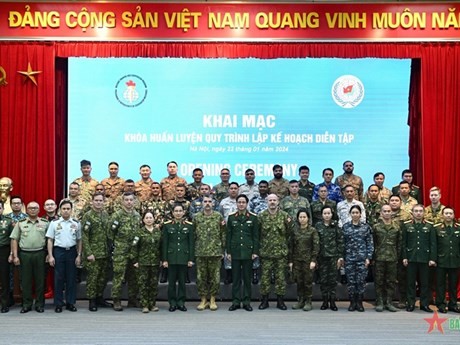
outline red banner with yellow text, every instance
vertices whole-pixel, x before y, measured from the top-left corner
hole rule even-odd
[[[89,40],[93,41],[180,40],[249,41],[289,40],[308,41],[358,40],[363,41],[425,41],[460,40],[460,3],[394,3],[362,4],[290,3],[214,3],[90,2],[1,2],[0,7],[0,40]]]

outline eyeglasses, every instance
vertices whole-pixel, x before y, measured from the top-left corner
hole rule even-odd
[[[28,210],[37,210],[40,208],[38,207],[27,207]]]

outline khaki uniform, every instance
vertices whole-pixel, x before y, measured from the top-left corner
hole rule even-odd
[[[113,179],[109,177],[102,180],[101,183],[104,186],[105,190],[105,194],[106,198],[113,200],[115,200],[118,196],[122,194],[124,186],[125,181],[123,178],[117,177]]]
[[[343,188],[347,185],[352,185],[355,190],[355,199],[360,200],[358,201],[363,201],[363,193],[364,191],[362,178],[358,176],[353,174],[349,175],[344,173],[336,178],[334,184],[338,185],[341,189]]]
[[[273,178],[273,179],[269,181],[269,189],[270,193],[276,194],[280,200],[289,195],[289,182],[288,180],[284,178],[278,179]]]
[[[440,205],[437,209],[433,209],[432,205],[425,207],[424,212],[424,219],[434,224],[442,223],[443,222],[443,218],[442,213],[445,207],[444,205],[440,204]]]
[[[150,178],[146,181],[142,179],[136,182],[135,185],[135,193],[139,202],[143,202],[149,199],[150,197],[151,191],[151,187],[154,181]]]
[[[163,200],[167,201],[167,202],[174,199],[176,195],[175,194],[175,189],[178,184],[183,184],[185,187],[187,192],[187,184],[186,180],[180,177],[176,176],[172,177],[166,177],[161,180],[160,184],[162,192],[162,196]]]
[[[407,213],[412,214],[412,208],[419,203],[418,202],[418,201],[412,197],[410,195],[405,201],[401,196],[401,201],[402,201],[401,205],[401,209],[402,209],[407,212]]]
[[[90,179],[84,179],[82,177],[78,178],[73,181],[74,183],[78,183],[80,187],[80,195],[85,201],[89,201],[92,199],[92,195],[94,194],[96,186],[97,184],[98,186],[99,182],[91,177],[88,178]]]

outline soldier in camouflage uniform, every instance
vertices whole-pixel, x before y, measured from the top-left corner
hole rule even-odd
[[[267,198],[269,189],[268,181],[264,180],[261,180],[258,185],[259,195],[252,198],[249,203],[249,210],[257,215],[268,208]],[[258,255],[253,261],[253,275],[252,284],[259,284],[259,276],[260,258]]]
[[[289,195],[283,198],[280,203],[280,207],[283,211],[287,212],[292,219],[296,219],[297,214],[299,209],[305,209],[308,213],[308,218],[311,226],[312,220],[311,209],[309,201],[305,198],[299,195],[299,184],[297,180],[290,180],[289,183]]]
[[[90,161],[86,160],[82,160],[80,163],[81,167],[82,176],[72,181],[80,186],[80,195],[88,204],[91,200],[92,195],[95,191],[96,185],[100,183],[90,176],[92,169]]]
[[[398,260],[397,271],[397,281],[399,296],[398,309],[406,309],[407,303],[407,267],[403,266],[401,253]],[[402,223],[412,219],[411,214],[401,209],[401,199],[399,195],[392,195],[389,200],[389,204],[391,209],[392,215],[392,219],[399,224],[402,230]]]
[[[384,186],[385,176],[383,172],[376,172],[373,177],[374,183],[378,188],[379,189],[378,196],[378,200],[381,204],[388,203],[390,197],[391,197],[392,193],[389,189]],[[365,203],[369,200],[369,196],[367,191],[364,196],[364,203]]]
[[[135,184],[135,195],[137,199],[141,202],[145,201],[149,198],[151,186],[154,181],[153,180],[150,176],[151,176],[151,169],[149,165],[144,164],[140,166],[139,172],[141,176],[141,180],[137,181]]]
[[[199,193],[200,193],[199,197],[193,200],[190,205],[189,212],[192,219],[200,212],[203,210],[203,195],[208,195],[211,193],[211,189],[209,185],[205,184],[202,184],[199,189]],[[218,203],[213,200],[214,201],[213,208],[214,210],[218,210]]]
[[[185,211],[185,216],[184,216],[186,220],[191,220],[190,211],[189,213],[191,202],[185,199],[186,191],[186,185],[184,184],[178,184],[175,188],[175,197],[173,200],[169,200],[167,203],[167,207],[165,213],[166,219],[171,220],[174,218],[172,213],[173,209],[176,204],[182,204]]]
[[[336,206],[336,202],[327,198],[328,197],[327,186],[322,186],[318,188],[318,200],[311,202],[312,220],[312,224],[314,225],[319,222],[323,220],[322,214],[322,210],[325,206],[329,206],[333,213],[333,219],[338,221]]]
[[[259,223],[256,215],[247,211],[248,199],[246,195],[242,194],[236,198],[238,211],[229,216],[227,224],[227,258],[231,260],[233,277],[232,296],[232,304],[228,311],[233,311],[241,307],[240,303],[242,302],[243,308],[247,311],[253,311],[250,305],[251,297],[251,280],[252,260],[258,257],[259,249]],[[243,297],[241,300],[241,281],[243,281]]]
[[[163,226],[162,254],[163,258],[163,267],[170,269],[168,291],[169,311],[173,312],[177,309],[184,311],[188,311],[184,304],[186,299],[185,278],[187,269],[193,265],[194,251],[194,228],[191,222],[184,220],[184,216],[185,212],[182,204],[177,204],[173,209],[173,220],[165,222]],[[176,292],[176,281],[178,285]]]
[[[287,179],[283,178],[283,169],[281,165],[277,164],[273,166],[273,173],[274,177],[273,179],[269,181],[269,189],[270,193],[277,195],[279,200],[281,200],[289,194],[289,182]]]
[[[204,207],[202,212],[196,215],[193,221],[195,232],[195,252],[197,268],[197,288],[201,301],[196,310],[203,310],[208,307],[213,311],[218,309],[215,299],[219,291],[220,283],[220,267],[225,248],[226,232],[225,221],[223,217],[219,212],[213,211],[212,207],[213,203],[212,197],[208,195],[203,197],[203,201]],[[210,303],[206,303],[209,295]]]
[[[248,169],[245,171],[245,175],[246,183],[240,185],[238,194],[243,194],[247,196],[249,201],[250,200],[259,195],[258,189],[258,185],[255,181],[255,173],[253,169]]]
[[[360,312],[365,311],[362,302],[365,289],[367,273],[367,269],[372,258],[374,248],[371,229],[368,224],[361,222],[361,214],[362,210],[359,205],[352,205],[350,211],[351,221],[344,224],[343,228],[345,269],[348,280],[347,288],[350,300],[350,305],[348,309],[350,311],[356,310]]]
[[[400,228],[400,224],[392,219],[392,213],[390,205],[383,205],[381,209],[382,218],[373,226],[373,236],[375,251],[374,255],[375,275],[376,311],[381,312],[385,309],[395,313],[397,310],[392,304],[392,299],[395,293],[397,276],[397,265],[400,255],[402,237],[402,233]]]
[[[119,164],[116,162],[110,162],[108,165],[109,177],[102,180],[101,183],[105,189],[106,202],[110,200],[114,200],[122,193],[124,185],[125,179],[118,177],[119,168]]]
[[[202,180],[203,178],[203,172],[201,168],[195,168],[192,173],[192,176],[194,181],[191,183],[187,185],[187,194],[186,196],[187,200],[192,201],[202,196],[203,195],[200,190],[201,186],[203,186]],[[211,192],[209,191],[206,193],[208,194]]]
[[[123,194],[126,193],[132,193],[134,197],[134,209],[139,212],[141,203],[139,199],[139,198],[136,197],[135,190],[135,184],[133,180],[129,179],[128,178],[125,182],[124,186],[123,193],[114,200],[111,205],[107,206],[107,210],[110,216],[111,215],[117,211],[123,209]]]
[[[103,300],[103,295],[106,285],[110,258],[109,257],[110,219],[108,214],[104,209],[104,194],[95,193],[92,198],[92,209],[83,215],[81,222],[82,228],[82,237],[84,266],[87,271],[87,281],[86,290],[89,301],[89,311],[97,311],[97,306],[110,306]]]
[[[343,263],[343,236],[342,231],[336,220],[333,220],[334,216],[334,209],[330,206],[326,205],[321,209],[322,220],[314,225],[319,235],[320,250],[318,257],[318,265],[320,280],[320,285],[323,302],[320,308],[321,310],[325,310],[330,307],[331,310],[336,311],[338,310],[336,303],[337,270]]]
[[[142,218],[143,224],[137,232],[137,243],[133,247],[134,265],[138,270],[138,281],[140,292],[140,300],[143,314],[152,311],[158,311],[156,304],[156,299],[158,292],[158,276],[161,254],[160,255],[161,243],[161,237],[162,233],[160,228],[155,226],[155,216],[151,211],[147,211]]]
[[[436,265],[437,254],[436,239],[436,232],[431,223],[423,220],[424,214],[424,206],[417,204],[412,208],[413,220],[404,222],[402,228],[402,250],[403,263],[407,268],[407,304],[406,311],[411,312],[415,309],[416,287],[416,278],[418,273],[420,281],[420,310],[432,313],[433,311],[429,306],[430,299],[429,296],[430,292],[429,281],[429,267]]]
[[[425,207],[424,219],[433,223],[434,224],[443,223],[443,209],[446,207],[440,203],[441,195],[440,189],[435,186],[430,189],[430,193],[429,195],[431,203],[429,206]]]
[[[367,200],[364,205],[366,212],[366,219],[368,224],[372,227],[378,222],[380,217],[382,205],[378,198],[379,194],[379,189],[377,185],[373,184],[368,187],[367,196]]]
[[[297,213],[297,223],[290,237],[289,246],[289,255],[288,257],[289,267],[293,272],[294,278],[297,284],[297,288],[298,302],[291,307],[294,309],[302,309],[309,312],[312,308],[312,295],[313,271],[316,267],[316,263],[319,250],[319,237],[316,229],[309,224],[308,213],[306,209],[300,209]]]
[[[436,304],[439,312],[444,313],[451,311],[456,313],[460,313],[460,309],[457,304],[457,296],[458,270],[460,267],[460,224],[455,223],[455,219],[454,210],[449,207],[445,207],[443,211],[444,222],[435,226],[437,229],[437,249],[438,255],[436,271],[437,284],[436,289]],[[449,302],[446,304],[446,281],[448,281]]]
[[[181,185],[187,186],[186,180],[178,176],[177,175],[177,163],[174,161],[169,161],[167,165],[168,176],[162,179],[160,182],[162,193],[163,200],[167,202],[174,200],[176,196],[176,186]]]
[[[362,178],[357,175],[353,174],[354,168],[354,163],[348,160],[343,163],[343,169],[344,173],[336,178],[334,183],[341,187],[342,191],[344,191],[344,187],[348,185],[352,185],[355,190],[354,198],[359,201],[363,201],[363,196],[364,190]]]
[[[212,189],[212,193],[214,197],[214,198],[218,203],[226,197],[228,196],[229,181],[231,176],[230,171],[229,169],[225,168],[223,169],[222,169],[220,173],[221,183],[215,185]]]
[[[82,213],[82,211],[85,207],[87,201],[80,196],[80,187],[78,183],[74,182],[72,182],[69,186],[69,191],[68,200],[70,200],[73,206],[72,207],[72,215],[71,217],[78,220],[81,219]]]
[[[299,174],[300,178],[299,183],[299,195],[306,198],[310,203],[311,205],[313,198],[313,193],[315,185],[315,184],[308,180],[310,175],[310,171],[309,167],[304,165],[299,168]]]
[[[258,309],[265,309],[269,307],[268,301],[271,284],[271,275],[273,270],[275,278],[275,292],[277,296],[277,308],[283,310],[288,309],[284,303],[284,297],[286,290],[286,282],[285,275],[287,266],[288,252],[288,243],[289,237],[293,231],[294,223],[288,214],[278,208],[279,202],[278,198],[276,194],[270,194],[267,198],[269,208],[258,215],[260,227],[260,253],[262,269],[260,292],[262,296],[262,301]]]
[[[413,183],[413,176],[412,172],[408,169],[404,169],[406,170],[403,170],[401,175],[402,181],[405,181],[409,183],[410,189],[410,193],[409,191],[410,196],[414,198],[419,203],[421,203],[422,199],[422,194],[419,187],[414,184]],[[392,188],[392,194],[395,195],[399,195],[400,193],[400,183]]]
[[[405,181],[401,181],[399,187],[399,195],[401,199],[401,208],[407,212],[407,213],[411,213],[412,212],[412,208],[418,203],[417,200],[410,195],[410,184]]]
[[[122,289],[122,283],[126,273],[126,280],[128,284],[128,307],[133,307],[138,305],[137,300],[138,289],[137,282],[137,277],[135,272],[132,268],[134,263],[132,259],[131,248],[135,242],[136,233],[141,221],[139,213],[134,210],[134,195],[130,193],[123,193],[123,205],[122,209],[117,211],[112,215],[111,219],[112,235],[114,247],[113,258],[113,269],[112,296],[114,304],[113,308],[117,311],[122,311],[121,301]]]

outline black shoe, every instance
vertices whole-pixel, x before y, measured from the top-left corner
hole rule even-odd
[[[281,310],[287,310],[287,308],[284,302],[284,300],[283,296],[278,295],[277,298],[277,308]]]
[[[438,308],[438,312],[444,314],[448,313],[446,312],[448,311],[444,308]]]
[[[334,298],[330,298],[330,309],[333,311],[337,311],[338,309],[338,308],[335,302],[335,296]]]
[[[96,300],[96,306],[99,307],[109,308],[113,308],[113,304],[108,302],[107,301],[102,298],[104,297],[98,297]]]
[[[45,312],[44,311],[44,308],[42,307],[35,307],[36,312],[41,313]]]
[[[253,309],[248,303],[247,305],[243,305],[243,309],[249,312],[253,311]]]
[[[413,312],[415,308],[413,305],[407,305],[406,307],[406,311],[409,312]]]
[[[460,313],[460,309],[457,305],[456,307],[448,307],[448,311],[451,311],[455,313]]]
[[[433,310],[428,306],[420,306],[420,310],[430,313],[433,313]]]
[[[187,309],[183,304],[182,306],[178,306],[177,309],[181,311],[186,312],[187,310]]]
[[[173,312],[176,311],[177,307],[175,306],[170,306],[169,308],[169,312]]]
[[[323,298],[323,300],[322,304],[320,308],[320,310],[325,310],[329,308],[329,303],[327,298]]]
[[[356,310],[356,295],[349,295],[350,304],[348,308],[348,311],[352,312]]]
[[[1,313],[5,313],[9,312],[9,307],[5,307],[1,308]]]
[[[228,310],[230,311],[234,311],[241,308],[239,304],[238,305],[234,304],[232,304],[229,308]]]
[[[76,305],[71,304],[67,304],[66,306],[66,310],[73,312],[76,312],[77,310],[78,309],[74,306]]]
[[[90,299],[89,302],[89,311],[94,312],[96,312],[98,310],[96,300],[94,299]]]
[[[268,295],[264,295],[263,294],[261,303],[258,308],[259,310],[263,310],[269,308],[268,297]]]
[[[27,313],[33,309],[30,307],[23,307],[20,312],[22,314]]]
[[[365,310],[363,304],[363,294],[359,294],[357,297],[356,302],[356,310],[359,312],[364,312]]]
[[[57,313],[61,313],[62,311],[62,306],[56,306],[55,309],[56,314]]]

